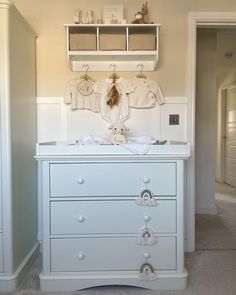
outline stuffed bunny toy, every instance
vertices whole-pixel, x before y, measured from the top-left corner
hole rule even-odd
[[[119,122],[115,122],[108,128],[112,130],[110,138],[111,143],[116,144],[123,144],[127,142],[125,136],[125,132],[129,130],[123,123]]]

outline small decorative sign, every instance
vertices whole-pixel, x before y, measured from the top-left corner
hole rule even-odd
[[[105,5],[103,8],[103,22],[109,24],[115,24],[115,23],[119,24],[123,22],[123,6],[121,5]]]

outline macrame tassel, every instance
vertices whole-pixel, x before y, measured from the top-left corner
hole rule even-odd
[[[155,237],[154,233],[149,229],[146,226],[145,229],[144,227],[138,237],[137,243],[140,245],[153,245],[157,243],[158,241],[157,237]]]
[[[156,206],[157,204],[156,200],[153,194],[150,190],[146,189],[145,189],[140,193],[139,197],[137,197],[135,201],[137,205],[144,206]]]
[[[138,275],[139,280],[156,280],[157,278],[157,274],[155,273],[153,267],[148,263],[146,263],[141,266],[139,276]]]
[[[108,91],[108,96],[109,100],[107,101],[107,105],[108,105],[112,108],[116,105],[118,105],[119,104],[120,96],[119,92],[116,86],[116,84],[113,84],[113,85],[109,92]]]

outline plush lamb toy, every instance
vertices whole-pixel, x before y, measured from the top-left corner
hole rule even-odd
[[[119,122],[115,122],[108,128],[112,130],[112,135],[111,133],[110,139],[111,143],[116,144],[122,144],[126,143],[125,132],[129,130],[130,129],[126,128],[124,124]]]

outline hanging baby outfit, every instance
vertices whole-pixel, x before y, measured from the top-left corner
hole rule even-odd
[[[135,77],[130,80],[131,82],[135,87],[135,91],[129,94],[129,107],[134,108],[141,108],[139,109],[150,108],[155,107],[157,102],[161,105],[165,103],[165,99],[164,98],[160,87],[156,81],[148,79],[139,78]]]
[[[86,109],[90,110],[94,112],[100,112],[100,97],[96,92],[95,94],[94,89],[90,92],[92,93],[88,95],[84,95],[80,93],[79,88],[80,82],[86,80],[80,79],[74,79],[68,81],[64,98],[64,102],[67,104],[71,104],[70,105],[71,110],[75,110],[79,109],[82,110]],[[94,88],[95,83],[93,81],[89,81],[88,83],[92,83],[92,87]]]
[[[114,86],[113,79],[106,78],[108,79],[98,80],[96,83],[95,81],[94,90],[95,93],[99,94],[101,103],[100,116],[110,124],[117,122],[121,122],[125,121],[128,117],[129,113],[128,99],[128,95],[134,91],[135,87],[130,81],[126,79],[120,78],[115,81],[115,87],[119,94],[119,102],[112,107],[107,103],[109,99],[108,95],[112,87]]]

